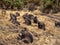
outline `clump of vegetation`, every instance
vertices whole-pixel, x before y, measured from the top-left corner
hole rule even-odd
[[[1,0],[0,2],[2,2],[3,7],[7,8],[5,9],[9,8],[13,9],[15,7],[19,8],[17,9],[22,9],[24,4],[22,0]]]
[[[26,5],[31,5],[31,3],[34,5],[40,6],[40,10],[41,8],[42,12],[49,13],[52,9],[52,12],[56,12],[60,11],[60,0],[0,0],[0,2],[2,2],[3,7],[7,8],[5,9],[11,8],[9,9],[14,9],[15,6],[17,9],[23,9]],[[29,7],[30,7],[31,6],[29,6]],[[27,6],[27,8],[28,8],[28,7]]]
[[[40,6],[43,11],[42,12],[46,12],[49,13],[52,9],[52,12],[56,13],[56,12],[60,11],[60,0],[41,0],[40,3],[41,6]],[[47,11],[45,11],[45,10],[46,10]]]

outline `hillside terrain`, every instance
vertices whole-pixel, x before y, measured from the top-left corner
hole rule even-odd
[[[38,10],[37,10],[30,12],[25,10],[19,11],[18,11],[5,10],[6,12],[6,14],[4,15],[2,15],[2,11],[4,10],[0,10],[0,45],[60,45],[60,27],[56,27],[55,24],[56,21],[60,21],[60,13],[54,14],[43,14]],[[34,15],[32,16],[37,16],[37,18],[41,23],[42,21],[45,25],[46,30],[40,29],[39,30],[38,25],[32,22],[32,25],[26,25],[24,22],[23,15],[27,13],[30,14]],[[31,34],[33,38],[33,42],[32,43],[28,43],[21,41],[23,40],[20,40],[16,39],[20,36],[18,35],[22,33],[20,33],[23,28],[27,28],[27,31]],[[9,21],[10,17],[10,13],[16,14],[14,13],[19,12],[20,14],[21,15],[17,17],[17,20],[21,23],[19,24],[21,25],[17,26],[14,24],[10,22],[12,21]]]

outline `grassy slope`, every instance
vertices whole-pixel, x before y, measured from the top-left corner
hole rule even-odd
[[[46,16],[42,16],[38,10],[32,12],[24,11],[17,11],[20,12],[21,16],[19,18],[18,16],[18,20],[21,24],[21,27],[27,27],[29,32],[32,33],[32,34],[34,38],[34,42],[31,44],[25,44],[28,45],[60,45],[60,28],[56,28],[54,25],[54,21],[50,18]],[[7,14],[3,17],[1,14],[1,9],[0,11],[0,28],[1,26],[0,33],[0,43],[3,43],[5,45],[26,45],[22,42],[20,42],[16,39],[18,36],[18,35],[20,32],[16,32],[16,30],[14,30],[15,28],[19,30],[18,31],[22,30],[21,29],[20,27],[16,27],[15,25],[10,22],[9,21],[10,17],[9,16],[10,12],[14,13],[14,15],[16,11],[7,11]],[[34,16],[37,16],[39,21],[44,22],[46,26],[46,31],[44,31],[40,29],[38,29],[36,24],[33,23],[31,26],[27,26],[26,24],[23,24],[24,21],[22,17],[24,13],[25,14],[26,13],[29,13],[34,14]],[[37,37],[36,37],[33,35],[37,34]],[[35,15],[35,14],[36,14],[37,15]]]

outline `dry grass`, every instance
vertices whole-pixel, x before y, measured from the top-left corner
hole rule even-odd
[[[6,11],[7,13],[4,17],[2,16],[1,11],[0,9],[0,28],[1,26],[0,33],[0,44],[9,45],[26,45],[20,41],[17,40],[18,34],[20,34],[19,30],[20,32],[21,28],[19,27],[17,27],[9,21],[10,17],[10,15],[8,14],[13,13],[15,14],[15,12],[18,12],[22,15],[18,17],[18,21],[22,24],[19,26],[23,27],[26,27],[28,30],[33,36],[34,40],[32,44],[25,44],[28,45],[60,45],[60,28],[55,27],[54,21],[50,18],[49,17],[40,15],[40,12],[39,11],[35,11],[31,12],[25,11],[21,10],[23,11],[8,11],[10,10]],[[38,20],[45,23],[46,27],[46,31],[42,30],[43,29],[38,29],[36,24],[32,23],[32,25],[31,26],[27,26],[27,25],[23,23],[24,21],[22,17],[25,13],[29,13],[33,14],[33,15],[38,17]],[[36,33],[37,37],[34,36]],[[16,28],[17,30],[15,30]],[[18,30],[18,32],[16,31]]]

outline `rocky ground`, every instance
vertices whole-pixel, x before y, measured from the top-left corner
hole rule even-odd
[[[36,10],[31,12],[23,10],[21,11],[14,11],[8,10],[6,11],[6,15],[2,15],[2,10],[0,10],[0,45],[60,45],[60,27],[56,27],[55,25],[55,21],[60,21],[59,18],[60,20],[60,14],[59,16],[60,13],[56,14],[47,14],[49,15],[45,14],[41,14],[39,10]],[[33,15],[38,17],[38,19],[40,22],[44,22],[46,30],[40,29],[38,29],[37,24],[36,24],[32,22],[32,25],[29,25],[29,26],[25,24],[24,23],[24,19],[21,17],[26,13],[33,14]],[[20,35],[20,31],[24,28],[27,28],[28,32],[33,36],[33,42],[31,43],[25,43],[21,40],[19,40],[17,39],[18,35],[19,33]],[[17,26],[13,24],[9,21],[10,17],[10,13],[14,13],[15,15],[15,12],[19,12],[20,14],[21,15],[17,18],[20,23],[20,24],[21,25]]]

